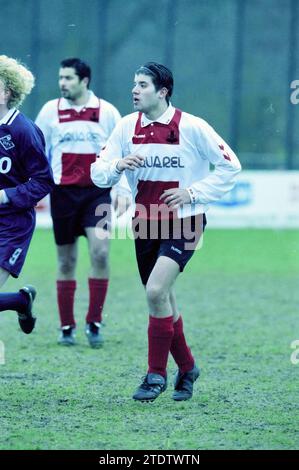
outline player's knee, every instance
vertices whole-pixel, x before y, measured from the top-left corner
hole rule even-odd
[[[108,264],[108,251],[103,249],[95,249],[91,251],[91,254],[92,264],[102,269],[103,269],[107,268]]]
[[[58,263],[60,272],[65,275],[69,274],[73,272],[76,266],[76,257],[72,256],[68,257],[62,257],[60,258]]]
[[[167,301],[168,294],[160,285],[156,284],[151,284],[153,285],[147,285],[146,289],[146,293],[147,299],[150,303],[155,304],[157,304],[162,302]]]

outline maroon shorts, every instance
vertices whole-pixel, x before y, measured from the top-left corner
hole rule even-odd
[[[53,190],[50,196],[51,204],[51,214],[53,222],[53,226],[55,239],[57,245],[73,244],[78,236],[82,235],[86,236],[85,227],[96,227],[99,222],[104,218],[110,221],[111,216],[110,212],[111,206],[111,199],[110,194],[111,188],[102,189],[94,186],[90,187],[67,186],[69,185],[62,186],[56,185]],[[108,229],[108,223],[101,228]]]
[[[176,221],[171,222],[165,227],[164,221],[147,221],[147,236],[143,238],[143,232],[140,228],[140,225],[136,231],[136,219],[133,219],[133,232],[135,236],[135,248],[138,267],[142,283],[146,284],[159,256],[165,256],[170,258],[178,263],[181,273],[193,255],[197,245],[204,230],[206,225],[206,217],[204,213],[184,219],[176,219]]]

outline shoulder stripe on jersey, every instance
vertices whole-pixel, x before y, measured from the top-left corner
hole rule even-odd
[[[222,151],[223,156],[226,160],[231,161],[231,159],[229,153],[226,151],[225,150],[224,145],[222,144],[217,146],[219,146],[219,147]]]
[[[15,110],[14,112],[8,120],[6,124],[8,125],[12,124],[12,123],[19,113],[19,110]]]

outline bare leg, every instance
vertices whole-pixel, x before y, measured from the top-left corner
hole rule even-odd
[[[176,301],[175,292],[173,286],[170,290],[169,299],[172,310],[173,316],[173,322],[175,323],[179,318],[180,314],[178,311],[178,309]]]
[[[93,227],[89,227],[85,229],[87,235],[89,247],[89,252],[91,264],[91,268],[90,277],[100,279],[108,279],[109,275],[109,265],[108,261],[109,257],[109,247],[110,245],[109,232],[103,229]]]
[[[172,316],[177,312],[174,310],[175,304],[173,293],[170,301],[170,295],[171,289],[179,273],[179,265],[172,259],[164,256],[160,256],[157,261],[151,273],[146,286],[146,293],[150,316],[161,318]]]
[[[57,245],[58,269],[57,280],[73,280],[75,277],[75,272],[77,261],[78,248],[77,247],[77,241],[73,244]]]

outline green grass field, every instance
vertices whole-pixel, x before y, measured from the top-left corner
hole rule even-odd
[[[105,309],[105,347],[100,350],[91,350],[84,335],[84,321],[88,300],[87,282],[88,258],[85,239],[81,240],[76,302],[77,334],[78,345],[72,349],[56,345],[58,333],[55,284],[56,259],[53,237],[50,231],[37,230],[20,280],[10,280],[2,290],[16,290],[28,281],[37,286],[38,292],[35,308],[39,321],[34,332],[27,336],[20,332],[13,312],[0,313],[0,339],[5,343],[6,363],[0,366],[1,384],[0,419],[0,449],[7,449],[233,449],[299,449],[299,425],[298,388],[299,366],[291,363],[291,342],[299,337],[299,232],[294,230],[283,231],[261,230],[206,230],[203,249],[196,253],[177,283],[177,299],[184,317],[186,335],[202,371],[201,379],[196,383],[193,400],[181,403],[171,400],[172,386],[152,404],[136,403],[130,398],[147,367],[147,309],[143,291],[138,277],[132,241],[113,241],[111,253],[111,282]],[[170,382],[175,371],[175,363],[170,358],[168,370]]]

